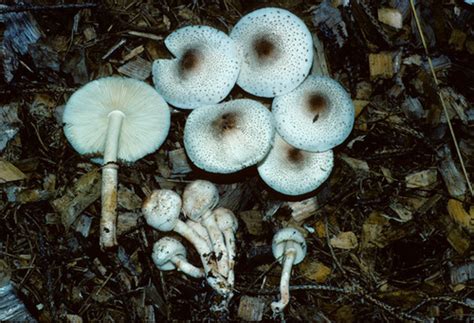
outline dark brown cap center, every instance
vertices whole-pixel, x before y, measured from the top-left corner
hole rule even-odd
[[[195,49],[188,49],[182,56],[180,61],[179,63],[181,72],[185,74],[194,70],[199,66],[201,60],[199,51]]]
[[[288,149],[287,153],[287,157],[290,162],[294,164],[298,164],[303,162],[304,158],[304,155],[302,151],[301,150],[294,147],[292,147]]]
[[[212,125],[215,132],[219,135],[225,135],[226,133],[236,129],[238,121],[238,116],[237,114],[232,112],[228,112],[223,114],[216,119],[214,120]]]
[[[275,44],[270,40],[264,37],[263,37],[256,39],[253,44],[253,47],[257,56],[260,60],[264,60],[269,58],[273,56],[276,50],[275,48]]]
[[[314,116],[313,121],[314,122],[316,122],[323,113],[327,110],[327,101],[325,97],[319,94],[312,94],[308,96],[307,103],[307,108],[310,113]]]

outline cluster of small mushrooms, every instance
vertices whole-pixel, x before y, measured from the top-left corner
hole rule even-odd
[[[107,77],[90,82],[74,93],[66,104],[63,120],[66,137],[74,148],[81,154],[98,155],[102,157],[102,206],[100,226],[100,246],[104,248],[116,246],[117,186],[118,160],[131,163],[158,149],[166,139],[170,126],[170,110],[168,104],[180,109],[191,109],[184,128],[184,146],[189,159],[198,167],[212,173],[229,174],[256,164],[261,179],[273,189],[287,195],[300,195],[315,190],[328,178],[333,166],[333,148],[343,142],[351,132],[354,120],[354,109],[350,96],[338,82],[328,77],[309,75],[314,58],[311,33],[302,20],[287,10],[276,8],[264,8],[252,12],[241,18],[229,35],[210,26],[187,26],[174,31],[163,41],[174,58],[155,60],[152,70],[155,89],[144,82],[120,77]],[[193,243],[201,256],[204,270],[197,268],[186,262],[184,250],[178,241],[171,238],[164,238],[155,245],[153,258],[158,267],[167,270],[175,267],[193,277],[206,277],[209,283],[216,291],[228,295],[233,285],[233,257],[235,250],[225,232],[234,230],[236,221],[228,219],[230,229],[220,230],[218,217],[228,211],[212,210],[217,201],[211,200],[204,206],[196,206],[187,193],[194,183],[184,191],[183,212],[189,219],[186,224],[178,219],[181,199],[172,191],[160,190],[153,193],[143,208],[148,224],[161,231],[175,230]],[[301,262],[306,247],[298,232],[292,229],[283,229],[274,237],[280,247],[274,247],[275,256],[282,260],[284,268],[281,287],[282,300],[272,305],[275,311],[281,311],[288,301],[288,282],[292,264]],[[254,96],[273,98],[271,110],[257,100],[246,98],[222,102],[236,85]],[[174,217],[166,221],[155,214],[173,211]],[[289,231],[293,237],[280,241]]]

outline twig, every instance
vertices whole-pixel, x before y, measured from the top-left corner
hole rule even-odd
[[[411,309],[408,313],[411,313],[417,310],[428,303],[437,301],[438,302],[445,302],[459,305],[464,306],[471,309],[474,309],[474,304],[470,304],[464,301],[460,300],[447,296],[438,296],[436,297],[430,297],[426,298],[418,304]]]
[[[454,144],[460,163],[462,170],[471,194],[471,196],[474,196],[474,191],[470,181],[469,176],[465,167],[464,163],[456,137],[455,133],[453,129],[442,92],[439,88],[439,82],[437,77],[431,60],[430,55],[428,48],[420,22],[415,8],[414,1],[410,0],[411,9],[413,13],[416,23],[417,27],[425,52],[427,60],[429,64],[430,70],[437,88],[436,88],[443,110]]]
[[[319,284],[310,284],[306,285],[290,286],[290,291],[307,290],[312,290],[334,292],[353,296],[357,297],[354,299],[363,299],[384,310],[393,316],[400,320],[409,320],[419,322],[429,322],[434,321],[430,318],[421,317],[408,312],[404,312],[390,305],[385,303],[366,293],[361,286],[355,285],[348,287],[338,287],[329,285]],[[265,290],[251,291],[250,293],[257,295],[270,295],[278,293],[279,289],[276,288],[271,290]]]
[[[95,3],[86,3],[84,4],[70,4],[48,5],[19,5],[9,6],[4,8],[0,8],[0,14],[15,12],[36,11],[62,10],[77,10],[81,9],[94,8],[99,5]]]

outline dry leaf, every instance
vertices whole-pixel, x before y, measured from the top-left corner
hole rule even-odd
[[[471,207],[470,214],[463,208],[463,204],[459,201],[454,199],[450,199],[447,206],[448,211],[450,216],[455,222],[471,232],[474,232],[474,208]]]
[[[325,282],[331,273],[331,269],[322,263],[313,261],[304,261],[298,268],[299,268],[299,270],[302,274],[304,276],[308,279],[315,281],[319,283]]]
[[[343,249],[352,249],[357,248],[358,244],[358,240],[356,236],[353,232],[349,231],[347,232],[342,232],[337,235],[337,236],[330,239],[330,243],[334,248]]]
[[[17,168],[14,165],[7,161],[3,160],[0,159],[0,183],[3,183],[15,181],[22,180],[26,178],[26,175]]]

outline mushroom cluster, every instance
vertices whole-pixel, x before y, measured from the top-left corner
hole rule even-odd
[[[144,202],[142,211],[148,224],[155,229],[163,232],[174,231],[190,242],[196,249],[202,261],[203,269],[198,268],[187,262],[185,249],[180,242],[175,239],[167,237],[161,239],[155,243],[152,256],[154,262],[160,270],[171,270],[176,269],[192,277],[197,278],[205,277],[209,285],[218,293],[228,299],[231,297],[234,284],[234,267],[236,254],[235,233],[238,227],[238,221],[232,211],[221,207],[216,208],[219,198],[218,189],[213,183],[203,180],[196,180],[185,187],[182,198],[174,191],[165,189],[155,190]],[[180,219],[181,212],[186,218],[186,222]]]
[[[176,58],[172,59],[159,59],[153,63],[153,76],[156,89],[172,106],[192,110],[187,119],[184,131],[184,146],[191,161],[198,167],[208,172],[224,174],[235,172],[256,164],[259,175],[268,186],[281,193],[288,195],[300,195],[316,190],[329,176],[333,167],[333,148],[343,142],[351,132],[354,120],[354,108],[350,96],[338,82],[328,77],[309,75],[314,55],[311,33],[303,21],[289,11],[279,8],[262,8],[249,13],[239,20],[228,36],[223,32],[207,26],[190,26],[178,29],[165,39],[165,45]],[[229,93],[236,83],[245,91],[256,96],[273,98],[271,112],[259,102],[251,99],[239,99],[220,103]]]

